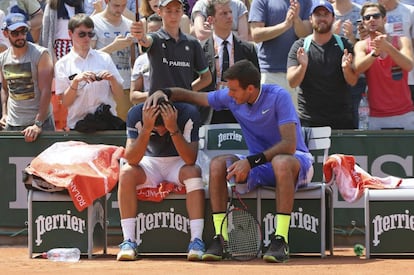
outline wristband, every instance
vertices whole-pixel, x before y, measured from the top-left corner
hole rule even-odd
[[[253,168],[262,164],[265,164],[267,161],[265,156],[263,152],[258,154],[252,155],[247,157],[247,159],[249,163],[251,168]]]
[[[167,94],[168,99],[170,99],[172,94],[172,90],[169,88],[161,88],[163,89],[158,89],[161,90],[166,96]]]

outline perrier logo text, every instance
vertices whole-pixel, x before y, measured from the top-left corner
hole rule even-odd
[[[233,132],[222,133],[218,134],[218,145],[219,149],[221,147],[223,142],[233,140],[233,141],[242,142],[242,140],[243,136],[235,131],[231,131]]]
[[[373,246],[378,246],[380,243],[380,235],[389,231],[400,229],[404,229],[414,231],[414,215],[410,215],[409,209],[408,211],[406,208],[405,213],[398,213],[385,216],[376,215],[372,220],[373,228],[373,241],[372,239]]]
[[[35,222],[36,226],[36,238],[35,240],[36,246],[40,246],[43,241],[41,236],[47,232],[55,230],[69,230],[77,232],[83,234],[86,227],[86,221],[76,216],[72,215],[69,209],[66,214],[59,214],[47,216],[40,215],[36,218]]]

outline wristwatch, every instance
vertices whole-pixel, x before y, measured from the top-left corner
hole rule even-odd
[[[43,124],[43,122],[38,120],[36,120],[34,124],[38,127],[41,128],[42,128]]]
[[[370,54],[372,57],[376,58],[380,56],[378,53],[377,55],[373,49]]]

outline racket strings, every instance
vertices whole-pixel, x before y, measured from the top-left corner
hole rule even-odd
[[[228,233],[229,239],[227,243],[227,249],[231,256],[236,259],[241,260],[246,260],[256,258],[260,250],[261,246],[261,237],[260,230],[259,226],[257,222],[251,214],[244,210],[240,209],[234,209],[231,213],[228,218]]]

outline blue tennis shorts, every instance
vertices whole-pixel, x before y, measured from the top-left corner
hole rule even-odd
[[[248,176],[247,181],[248,190],[250,191],[260,186],[270,186],[275,187],[277,183],[276,182],[276,178],[272,167],[271,162],[267,162],[252,169],[251,170]],[[296,190],[302,187],[307,185],[312,180],[313,174],[313,164],[312,166],[314,160],[312,154],[305,152],[300,151],[296,151],[294,156],[300,163],[300,169],[298,178],[296,186]],[[241,159],[246,159],[246,156],[242,155],[236,155]]]

